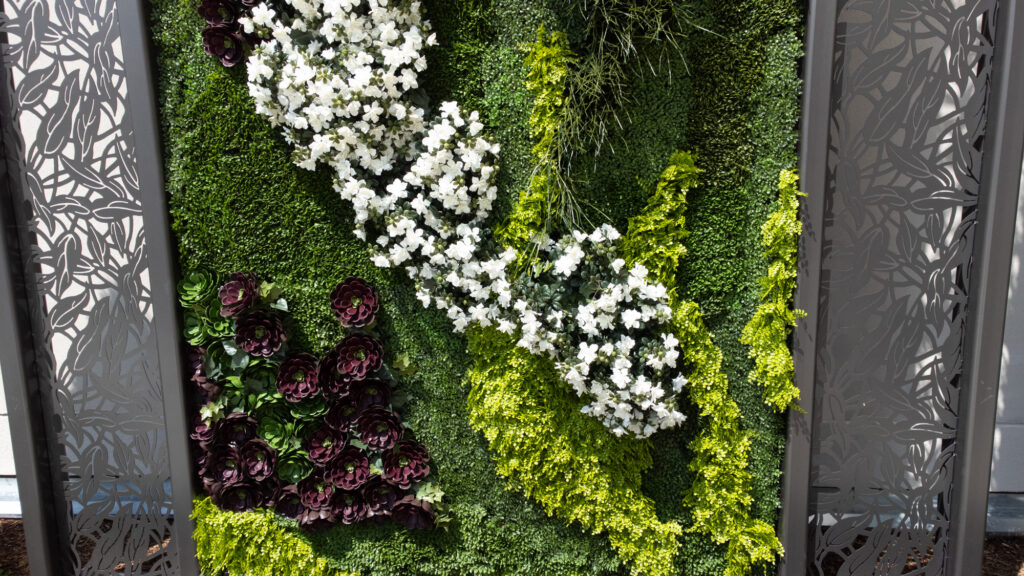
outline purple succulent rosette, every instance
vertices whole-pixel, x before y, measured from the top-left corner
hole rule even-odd
[[[395,522],[410,530],[426,530],[433,529],[435,525],[435,515],[432,505],[428,502],[418,499],[411,495],[407,495],[394,504],[391,515]]]
[[[204,402],[217,399],[221,391],[221,387],[214,381],[208,378],[205,372],[204,361],[206,351],[203,347],[193,346],[189,345],[186,350],[185,367],[185,372],[195,387],[200,396],[200,399]]]
[[[190,438],[195,441],[201,446],[205,446],[213,442],[215,435],[215,428],[207,424],[203,418],[197,415],[194,419],[192,428],[190,432]]]
[[[213,483],[223,486],[232,486],[241,482],[245,479],[244,466],[241,456],[236,448],[230,447],[222,447],[209,452],[204,469],[204,478]]]
[[[343,379],[338,370],[339,355],[337,349],[333,349],[320,360],[318,366],[318,384],[325,396],[331,399],[338,400],[346,398],[350,393],[351,380],[347,379]]]
[[[309,439],[306,446],[310,461],[321,467],[325,466],[333,460],[343,449],[347,441],[347,434],[325,426],[316,430]]]
[[[314,473],[302,480],[297,484],[297,488],[301,503],[309,510],[330,510],[332,501],[335,491],[334,487],[325,479],[322,473],[318,472]]]
[[[235,343],[252,356],[263,357],[271,357],[280,350],[286,338],[283,324],[279,316],[271,312],[257,309],[240,316],[237,320]]]
[[[258,291],[259,284],[257,278],[251,273],[236,272],[229,275],[228,280],[218,289],[218,295],[221,305],[220,315],[224,317],[234,317],[252,308],[257,302],[259,298]]]
[[[294,520],[299,518],[304,513],[306,509],[299,494],[297,485],[292,484],[285,486],[281,489],[275,504],[275,511],[281,515]]]
[[[318,509],[306,509],[298,519],[299,526],[311,532],[316,532],[324,530],[336,524],[337,521],[330,506],[326,508]]]
[[[234,0],[202,0],[197,7],[198,12],[208,25],[213,27],[234,24],[237,20],[239,16],[239,7]]]
[[[276,467],[276,452],[268,443],[261,439],[257,438],[247,442],[241,449],[240,454],[245,471],[247,476],[251,479],[258,482],[262,482],[270,478],[274,474]]]
[[[225,24],[221,25],[208,27],[202,31],[203,50],[209,55],[219,59],[220,63],[226,67],[232,67],[245,59],[248,42],[240,32],[236,24]]]
[[[235,412],[227,416],[217,422],[214,437],[215,443],[219,445],[240,447],[257,436],[258,424],[256,420],[249,415],[243,412]]]
[[[364,520],[367,516],[367,507],[360,492],[337,492],[335,496],[332,508],[335,517],[342,523],[348,525],[354,524]]]
[[[360,416],[360,412],[356,406],[349,402],[338,402],[331,407],[324,418],[326,424],[333,429],[343,432],[348,431],[356,422]]]
[[[356,427],[359,440],[371,450],[376,451],[389,450],[402,438],[403,428],[397,414],[381,405],[376,405],[368,408],[362,412]]]
[[[211,495],[213,502],[222,509],[234,512],[243,512],[252,510],[263,505],[265,501],[264,492],[260,487],[250,482],[244,482],[233,485],[223,485],[213,491]]]
[[[280,366],[276,382],[277,389],[288,402],[299,402],[303,400],[314,398],[319,395],[320,389],[318,383],[318,359],[310,353],[299,353],[287,357]]]
[[[417,442],[408,440],[397,443],[392,450],[384,453],[383,458],[383,479],[390,484],[402,490],[407,490],[415,483],[425,479],[430,473],[429,456],[425,448]]]
[[[367,514],[369,518],[380,520],[385,519],[390,516],[394,505],[398,500],[400,496],[397,490],[391,485],[384,482],[379,475],[374,475],[367,480],[362,489],[363,499],[367,506]]]
[[[350,328],[361,328],[372,324],[380,306],[379,296],[372,286],[362,279],[355,277],[348,277],[335,288],[330,295],[331,308],[343,327]]]
[[[376,378],[369,378],[352,384],[350,390],[350,395],[357,409],[361,411],[375,405],[386,405],[390,404],[392,396],[391,386],[386,381]]]
[[[349,383],[363,380],[380,370],[383,360],[383,346],[378,340],[365,334],[354,334],[345,338],[335,349],[337,357],[334,369],[337,378],[345,383]]]
[[[331,462],[325,470],[325,478],[339,490],[349,491],[358,489],[366,482],[370,475],[369,460],[365,453],[358,449],[350,446],[341,451]]]

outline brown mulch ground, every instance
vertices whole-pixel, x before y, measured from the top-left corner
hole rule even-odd
[[[986,539],[983,565],[981,576],[1024,576],[1024,537],[990,537]],[[0,576],[30,576],[25,548],[24,534],[21,521],[13,519],[0,519]],[[154,547],[153,553],[160,547]]]
[[[29,576],[28,562],[25,550],[24,534],[21,520],[0,519],[0,575],[7,576]]]

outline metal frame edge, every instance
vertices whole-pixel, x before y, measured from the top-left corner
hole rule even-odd
[[[788,417],[788,436],[784,461],[783,502],[778,531],[785,553],[778,565],[778,576],[804,576],[806,572],[808,548],[808,518],[813,432],[814,395],[817,331],[825,198],[827,191],[827,163],[831,106],[831,92],[837,5],[837,0],[810,0],[808,4],[803,77],[803,94],[800,142],[800,181],[803,194],[801,214],[802,228],[798,258],[798,279],[794,306],[806,312],[806,317],[798,322],[794,335],[793,348],[796,384],[800,391],[800,406],[805,411],[790,410]]]
[[[143,0],[116,0],[124,55],[129,106],[135,141],[143,219],[148,250],[154,317],[153,321],[162,383],[174,513],[174,529],[180,560],[180,575],[197,576],[199,572],[191,518],[192,506],[192,460],[189,452],[186,402],[180,356],[180,334],[175,295],[176,277],[167,212],[155,91],[151,69],[152,63],[145,6]]]
[[[1024,66],[1024,8],[1018,0],[1001,0],[997,9],[994,53],[979,199],[977,227],[970,282],[971,298],[965,342],[965,365],[960,397],[956,466],[952,497],[951,550],[946,567],[948,576],[973,576],[980,574],[986,525],[987,506],[1004,326],[1024,144]]]

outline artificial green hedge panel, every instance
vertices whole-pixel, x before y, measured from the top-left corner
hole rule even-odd
[[[265,513],[232,515],[199,500],[196,518],[205,567],[245,569],[227,558],[259,558],[270,541],[316,557],[309,561],[325,574],[348,570],[366,575],[515,574],[545,576],[625,574],[635,567],[622,563],[606,536],[589,534],[595,527],[548,516],[544,508],[497,474],[505,454],[489,451],[487,439],[472,428],[467,399],[477,385],[465,338],[453,335],[447,318],[421,307],[404,275],[373,267],[364,243],[350,235],[352,212],[333,192],[327,172],[307,172],[291,165],[289,148],[249,103],[243,67],[228,71],[203,53],[194,0],[152,0],[152,22],[157,51],[167,184],[182,270],[203,267],[222,273],[248,269],[276,282],[289,296],[295,347],[322,354],[341,334],[323,295],[347,275],[361,275],[379,288],[384,304],[380,329],[390,346],[389,355],[408,354],[416,371],[400,385],[409,399],[402,413],[430,451],[451,522],[446,530],[420,534],[385,528],[343,526],[312,536]],[[759,304],[759,279],[768,272],[758,235],[775,199],[780,170],[795,166],[801,11],[796,0],[694,0],[688,7],[689,36],[666,56],[656,47],[639,48],[668,59],[654,72],[639,65],[628,68],[625,103],[617,113],[628,120],[609,134],[598,155],[578,154],[567,174],[588,223],[610,222],[625,233],[629,219],[641,214],[674,150],[694,151],[702,184],[688,195],[686,252],[678,277],[678,296],[699,306],[713,344],[722,350],[722,368],[750,439],[749,464],[752,518],[774,525],[779,503],[779,468],[784,441],[782,419],[763,399],[761,387],[746,377],[754,367],[739,334]],[[502,221],[529,186],[535,165],[529,121],[535,98],[526,86],[528,49],[542,27],[549,33],[564,31],[572,51],[587,49],[586,33],[570,1],[512,0],[424,0],[424,6],[440,44],[429,51],[424,86],[432,101],[457,99],[464,110],[479,110],[489,136],[502,144],[495,224]],[[691,511],[682,498],[694,481],[689,446],[702,430],[697,406],[689,406],[690,420],[679,429],[658,434],[638,450],[652,457],[640,484],[650,526],[694,527]],[[693,531],[681,533],[671,572],[688,575],[721,575],[727,568],[728,545]],[[292,565],[282,553],[273,574],[314,573]]]

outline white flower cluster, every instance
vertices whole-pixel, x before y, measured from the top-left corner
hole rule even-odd
[[[308,170],[325,163],[335,169],[335,189],[355,207],[356,234],[373,245],[376,266],[402,268],[414,279],[421,302],[445,311],[458,332],[475,323],[519,336],[518,346],[553,359],[560,374],[587,403],[583,408],[615,433],[645,437],[685,420],[673,401],[687,381],[678,369],[679,343],[668,328],[671,313],[664,285],[648,283],[643,265],[627,269],[614,251],[619,232],[607,225],[587,234],[577,231],[557,241],[543,240],[538,247],[539,258],[530,273],[513,278],[509,269],[518,257],[514,249],[500,249],[489,237],[487,222],[497,191],[493,180],[498,146],[485,141],[476,111],[466,117],[455,102],[443,102],[435,119],[429,119],[417,101],[418,75],[426,66],[421,48],[434,42],[417,2],[378,0],[287,0],[293,10],[281,15],[261,3],[242,26],[268,40],[248,59],[249,87],[259,112],[281,127],[295,150],[294,162]]]

